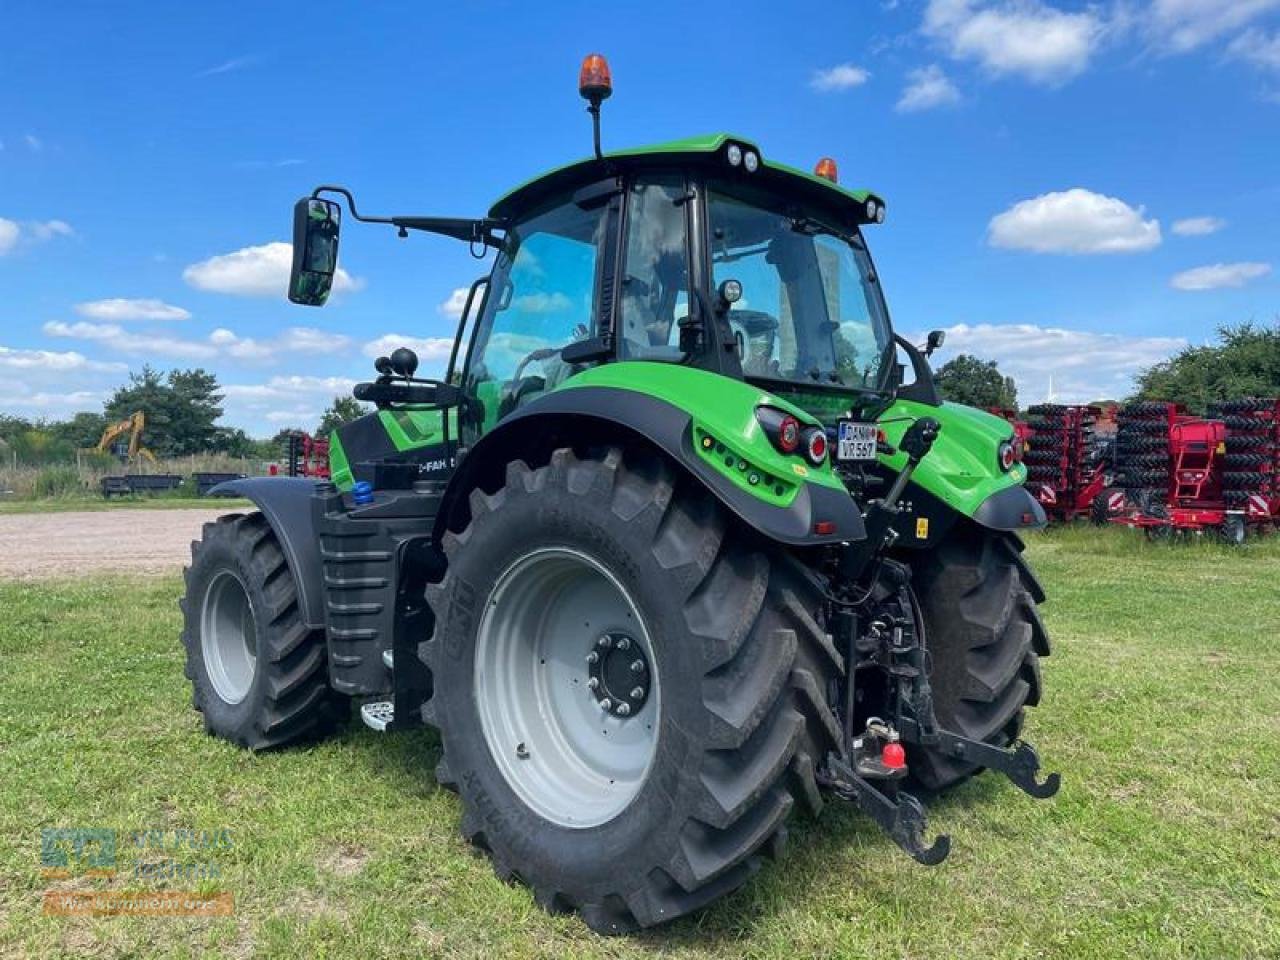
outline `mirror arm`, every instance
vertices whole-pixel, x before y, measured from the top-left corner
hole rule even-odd
[[[495,234],[495,230],[505,229],[505,222],[489,218],[479,219],[403,216],[387,217],[365,216],[358,211],[353,195],[347,188],[336,185],[320,185],[313,190],[312,199],[319,199],[322,193],[337,194],[345,198],[351,216],[359,222],[387,224],[398,227],[402,236],[410,229],[436,233],[474,244],[479,243],[499,250],[503,244],[503,239]]]
[[[898,391],[899,397],[932,406],[941,406],[942,401],[937,389],[932,370],[927,360],[918,347],[900,335],[894,334],[894,340],[907,354],[911,364],[915,380],[912,384],[902,387]]]

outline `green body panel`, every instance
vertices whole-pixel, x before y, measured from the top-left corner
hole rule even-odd
[[[380,410],[377,415],[396,450],[402,452],[444,442],[444,422],[442,410]],[[449,431],[452,437],[457,437],[457,412],[455,408],[450,411]]]
[[[694,449],[709,465],[739,487],[771,506],[787,506],[804,481],[843,490],[843,484],[828,464],[814,468],[799,454],[785,455],[774,447],[755,418],[756,406],[771,405],[792,414],[804,425],[818,425],[818,421],[797,407],[751,384],[688,366],[660,362],[627,361],[602,365],[579,373],[558,389],[601,387],[630,390],[656,398],[687,412],[692,420]],[[703,437],[710,438],[710,445],[703,446]]]
[[[1001,470],[998,461],[998,444],[1013,437],[1012,427],[1006,420],[971,407],[950,403],[935,407],[907,400],[899,400],[881,416],[882,427],[890,443],[896,446],[912,420],[925,416],[937,419],[942,427],[930,454],[922,460],[912,476],[914,482],[962,514],[972,517],[983,501],[996,492],[1026,482],[1026,468],[1020,463],[1007,473]],[[881,456],[880,463],[899,471],[906,463],[906,454],[899,453],[891,457]]]
[[[354,482],[354,479],[347,456],[336,431],[330,433],[329,444],[329,455],[330,479],[339,489],[346,490],[350,489]]]
[[[875,195],[867,190],[850,190],[830,181],[799,169],[767,159],[751,140],[726,133],[714,133],[661,143],[605,152],[606,159],[620,160],[653,158],[660,161],[669,158],[673,163],[691,157],[713,154],[731,140],[751,148],[760,156],[762,165],[776,172],[793,176],[818,185],[845,200],[852,199],[860,203]],[[503,195],[491,206],[490,217],[501,217],[503,213],[522,192],[546,179],[576,168],[588,168],[598,162],[593,158],[585,158],[552,169],[528,180]]]
[[[443,412],[439,410],[381,410],[365,416],[369,419],[376,419],[397,452],[405,452],[445,442]],[[355,481],[347,454],[336,431],[330,434],[329,460],[331,481],[342,490],[349,490]],[[449,412],[449,428],[451,437],[457,437],[457,410],[452,408]]]

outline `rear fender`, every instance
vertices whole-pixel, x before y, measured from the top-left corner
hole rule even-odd
[[[797,546],[861,540],[866,536],[861,513],[851,496],[844,489],[800,479],[800,473],[787,470],[787,497],[757,495],[715,468],[695,445],[694,415],[674,404],[640,391],[608,386],[584,386],[553,391],[507,417],[470,449],[452,479],[437,521],[437,536],[454,521],[471,488],[499,480],[493,474],[494,465],[546,453],[558,446],[617,443],[638,437],[657,448],[711,492],[721,503],[750,527],[771,540]],[[784,468],[756,451],[760,475],[782,477]],[[830,534],[814,534],[814,523],[827,520],[834,525]],[[748,476],[756,472],[754,465],[741,471]],[[753,406],[747,414],[755,423]]]

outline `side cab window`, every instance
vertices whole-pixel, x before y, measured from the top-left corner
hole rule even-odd
[[[466,424],[473,432],[485,432],[511,412],[562,384],[582,367],[565,363],[559,354],[565,346],[597,335],[595,299],[601,262],[600,251],[608,217],[605,205],[584,209],[570,201],[513,226],[497,259],[469,357],[463,387],[474,403]]]

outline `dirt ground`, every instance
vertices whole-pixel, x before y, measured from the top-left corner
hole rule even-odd
[[[228,511],[207,509],[143,510],[120,509],[111,511],[39,513],[0,515],[0,579],[39,579],[95,573],[165,573],[178,571],[190,558],[190,541],[199,538],[202,524]]]

